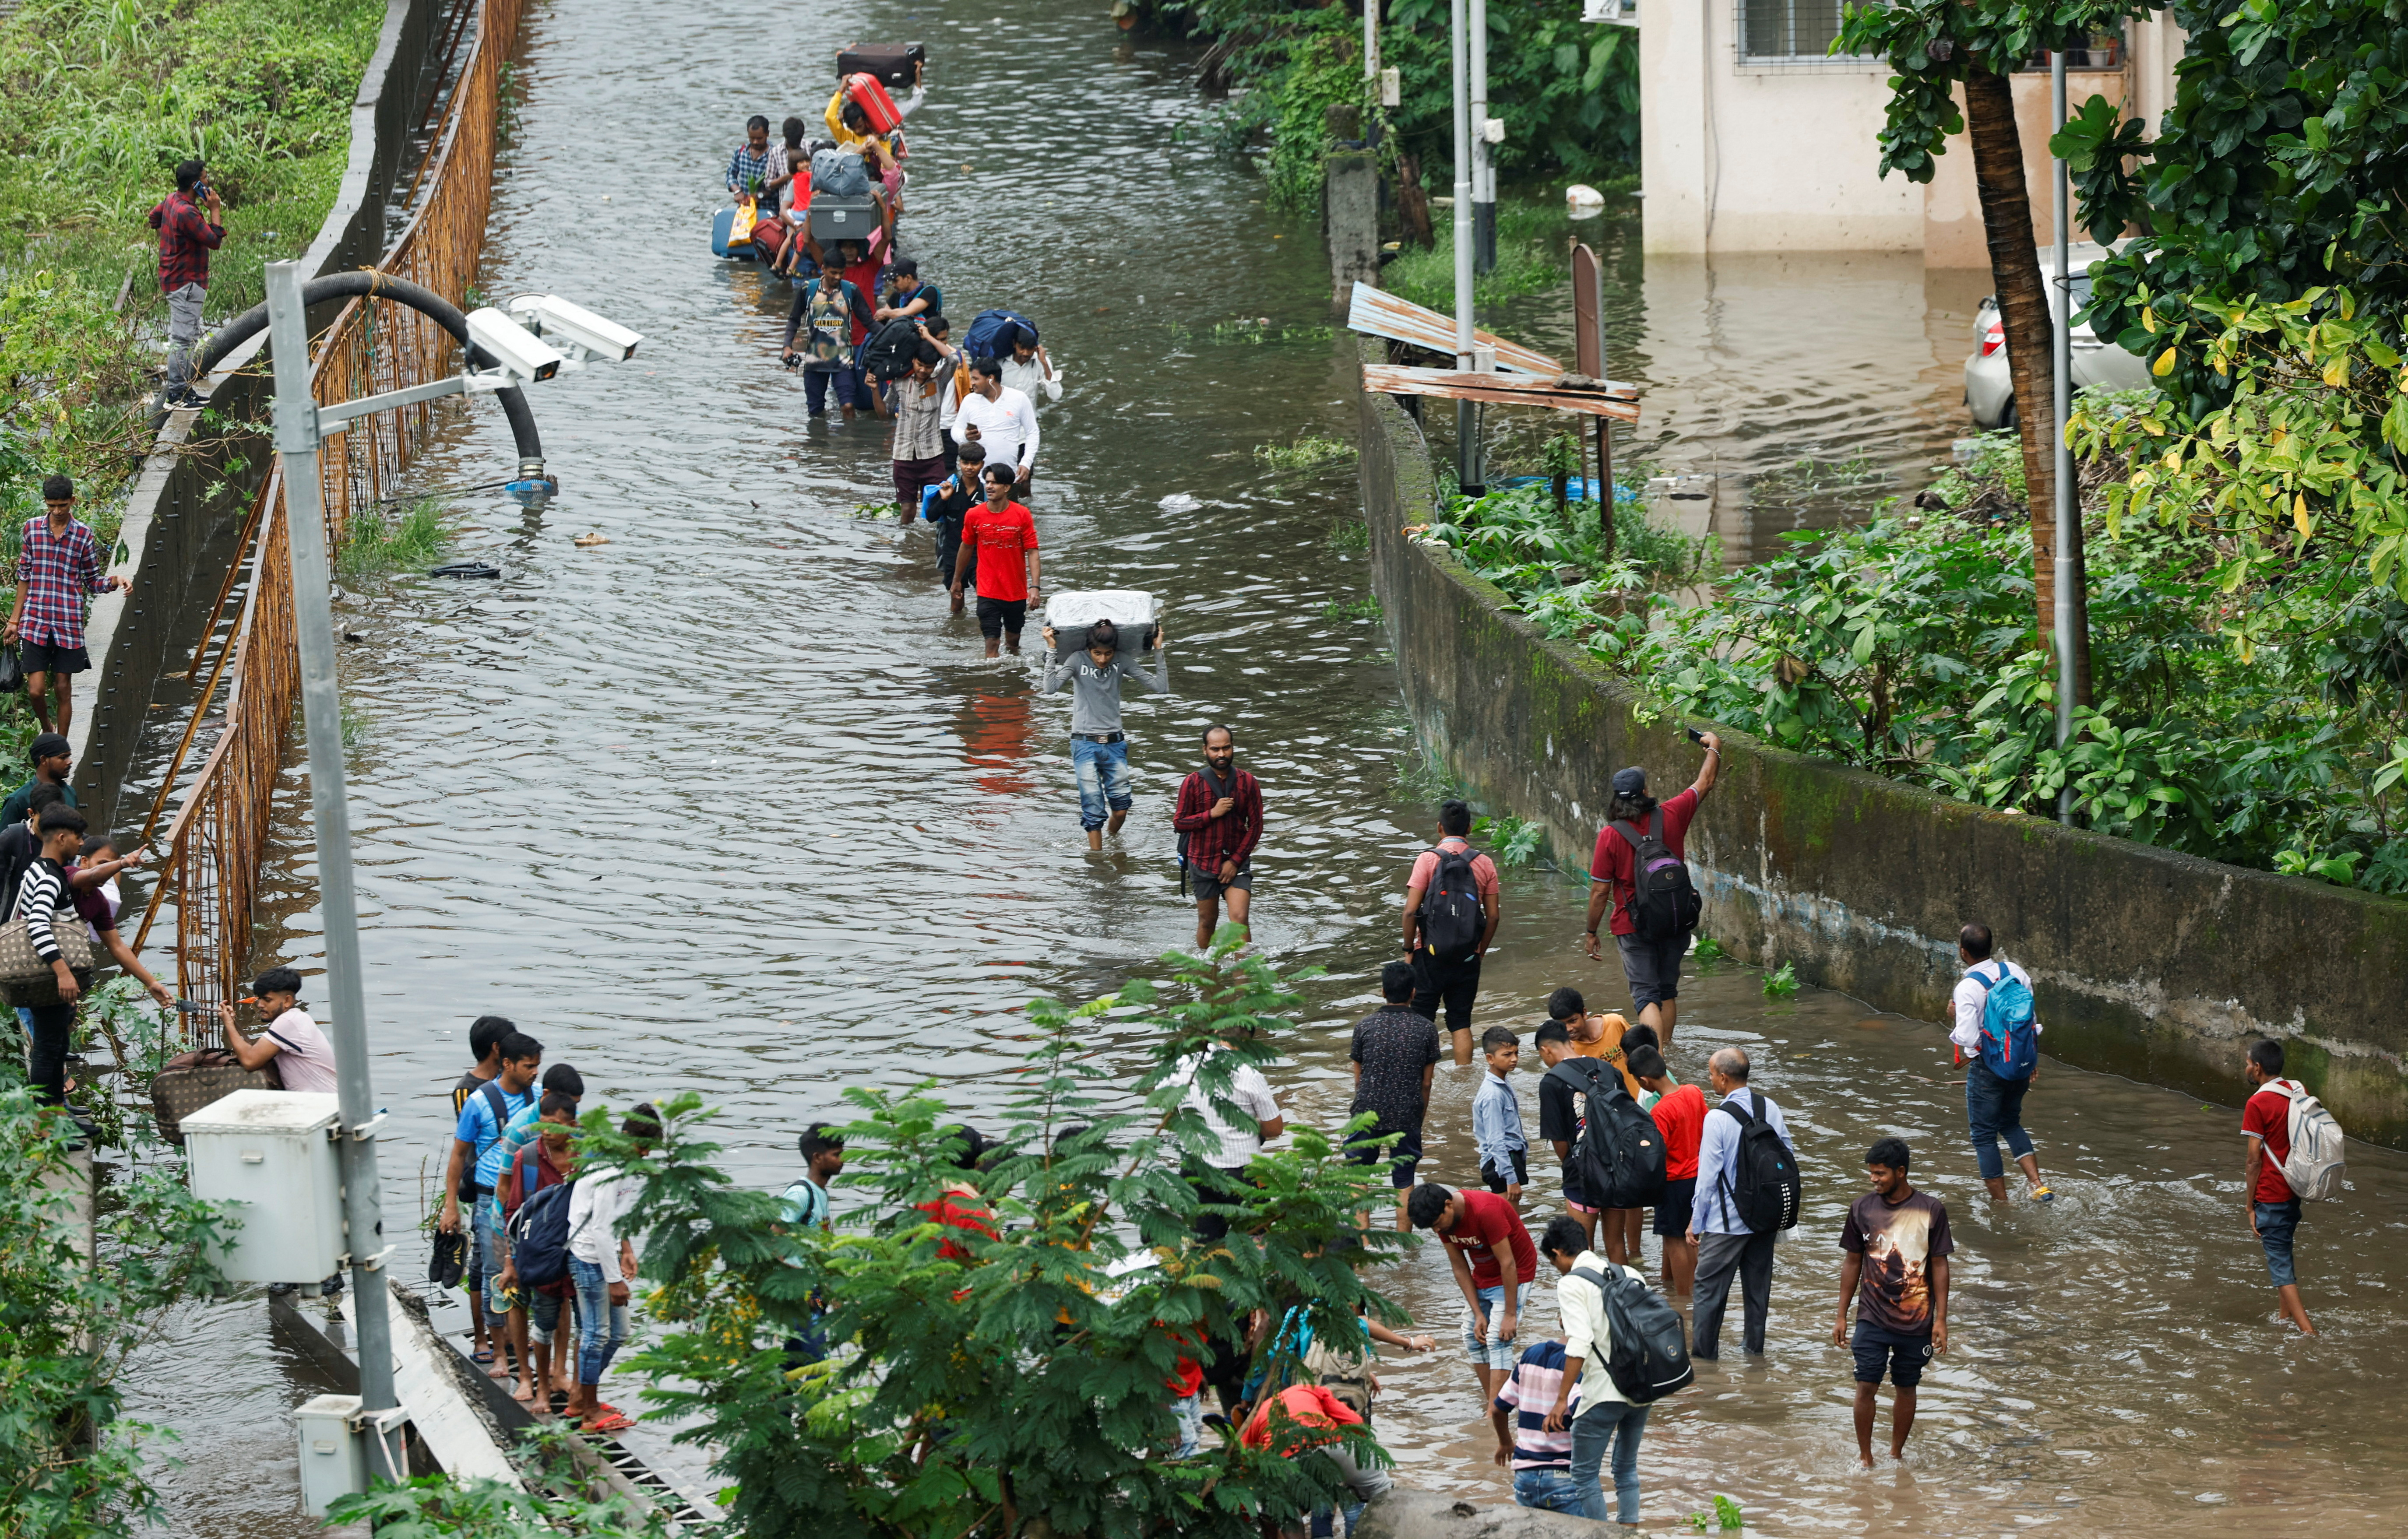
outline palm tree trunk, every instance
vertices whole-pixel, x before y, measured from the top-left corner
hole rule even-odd
[[[2024,463],[2033,560],[2038,633],[2044,649],[2053,649],[2056,545],[2053,443],[2054,338],[2049,302],[2039,261],[2010,78],[1990,70],[1971,70],[1965,78],[1966,118],[1995,289],[2003,324]],[[2073,533],[2076,699],[2086,705],[2090,697],[2086,608],[2078,522]]]

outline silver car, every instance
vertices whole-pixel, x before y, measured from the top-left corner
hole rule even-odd
[[[1982,300],[1973,324],[1974,350],[1964,363],[1965,399],[1976,426],[1986,429],[2014,426],[2017,422],[2001,317],[1994,295]],[[2071,332],[2072,379],[2076,389],[2092,386],[2119,390],[2141,388],[2154,383],[2145,361],[2095,335],[2086,322],[2076,321]],[[2090,301],[2089,265],[2110,254],[2110,249],[2085,241],[2071,247],[2071,279],[2073,308],[2078,312]],[[2042,250],[2044,278],[2053,281],[2053,252]]]

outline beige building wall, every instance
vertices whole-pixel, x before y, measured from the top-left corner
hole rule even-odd
[[[1930,268],[1981,268],[1989,264],[1968,143],[1963,134],[1952,136],[1928,185],[1878,175],[1878,141],[1888,97],[1886,66],[1828,64],[1755,65],[1737,58],[1735,0],[1640,0],[1642,122],[1642,239],[1648,252],[1919,251]],[[2099,94],[2157,122],[2171,105],[2183,35],[2163,16],[2130,25],[2120,68],[2069,71],[2069,108]],[[2024,71],[2013,82],[2037,241],[2053,242],[2050,77]]]

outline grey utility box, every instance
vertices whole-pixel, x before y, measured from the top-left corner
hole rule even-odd
[[[336,1499],[366,1491],[369,1483],[366,1438],[354,1432],[351,1423],[361,1411],[363,1401],[358,1395],[320,1394],[294,1412],[298,1430],[300,1482],[304,1510],[311,1516],[323,1517]]]
[[[194,1193],[207,1201],[232,1204],[241,1226],[213,1259],[230,1280],[265,1283],[317,1282],[335,1273],[346,1250],[337,1152],[338,1099],[335,1094],[245,1089],[231,1093],[185,1118],[182,1124]]]

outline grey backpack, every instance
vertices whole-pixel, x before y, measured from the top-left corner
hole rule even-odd
[[[840,198],[867,196],[870,192],[870,182],[862,158],[856,151],[825,146],[814,150],[811,157],[811,187],[815,196],[823,193]]]

